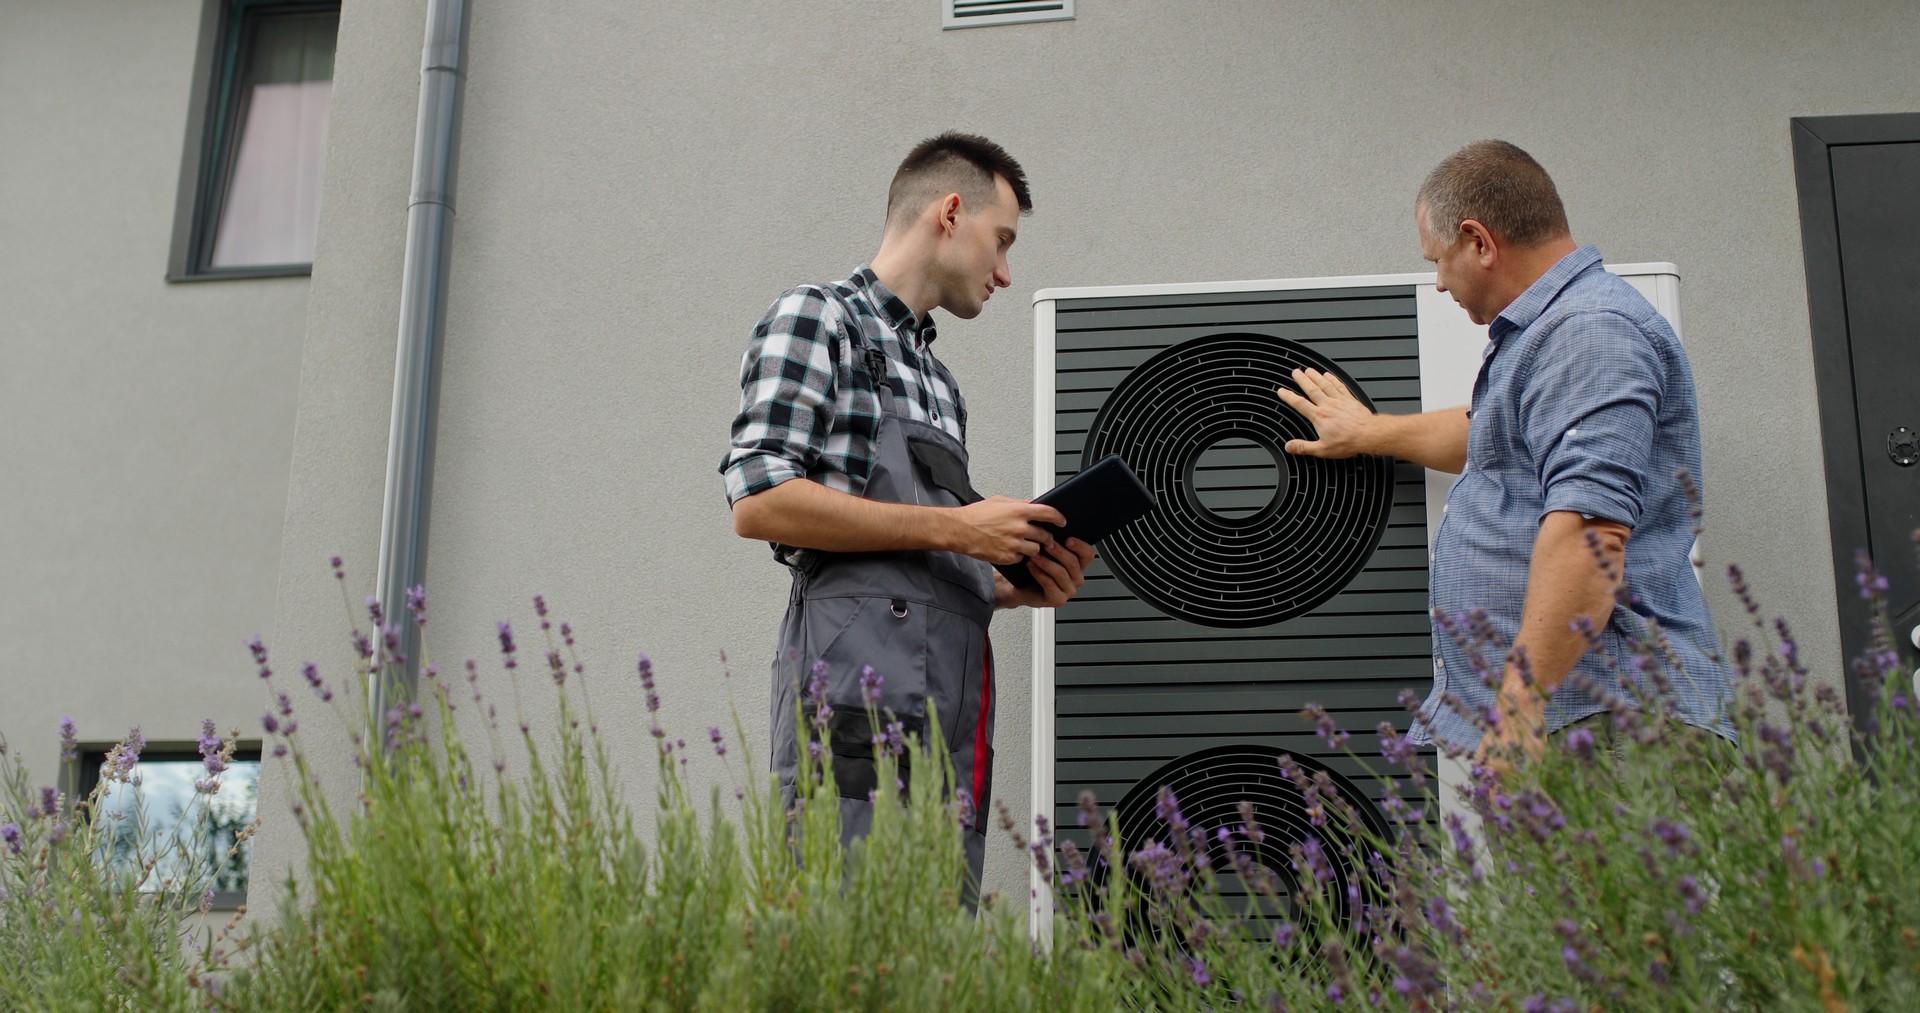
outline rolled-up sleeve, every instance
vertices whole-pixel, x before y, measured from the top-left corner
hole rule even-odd
[[[1662,359],[1652,340],[1629,318],[1607,310],[1572,313],[1550,330],[1539,345],[1518,415],[1523,437],[1538,468],[1544,499],[1541,514],[1565,510],[1636,526],[1643,510],[1664,384]]]
[[[740,369],[741,408],[732,425],[730,448],[720,464],[729,505],[788,480],[808,475],[826,450],[834,419],[835,390],[839,379],[839,322],[834,303],[818,286],[802,286],[781,295],[754,329]]]

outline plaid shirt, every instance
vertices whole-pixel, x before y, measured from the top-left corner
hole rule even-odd
[[[884,353],[891,390],[910,418],[934,424],[965,443],[966,407],[954,377],[930,352],[936,335],[931,316],[916,321],[912,311],[864,265],[846,280],[828,285],[801,285],[782,294],[754,329],[741,365],[742,406],[731,427],[731,446],[720,465],[729,504],[794,478],[806,477],[843,492],[862,495],[873,464],[882,411],[864,360],[864,347]]]
[[[1580,659],[1573,670],[1583,677],[1561,684],[1546,702],[1547,731],[1554,731],[1604,709],[1581,682],[1621,695],[1623,672],[1634,673],[1630,642],[1646,636],[1652,618],[1670,640],[1680,669],[1662,663],[1686,720],[1732,738],[1726,707],[1731,693],[1731,675],[1719,657],[1717,634],[1689,560],[1692,532],[1691,502],[1676,473],[1684,468],[1698,483],[1702,470],[1695,390],[1687,359],[1671,326],[1636,290],[1604,269],[1598,250],[1589,244],[1565,256],[1494,319],[1472,400],[1466,469],[1450,493],[1431,559],[1430,590],[1435,611],[1464,626],[1472,609],[1481,608],[1500,643],[1511,643],[1518,631],[1535,537],[1547,512],[1568,511],[1612,520],[1632,528],[1623,565],[1632,605],[1615,605],[1597,648]],[[1480,731],[1447,704],[1449,695],[1470,709],[1487,709],[1495,700],[1470,655],[1435,617],[1435,686],[1408,738],[1418,743],[1437,738],[1471,749]],[[1478,659],[1497,668],[1500,656]]]

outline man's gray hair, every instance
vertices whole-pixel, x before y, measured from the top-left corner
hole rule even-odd
[[[1451,243],[1462,222],[1472,218],[1488,228],[1498,239],[1523,247],[1570,234],[1564,206],[1547,171],[1522,149],[1504,140],[1482,140],[1459,149],[1434,168],[1421,185],[1415,205],[1425,207],[1428,229],[1439,241]]]

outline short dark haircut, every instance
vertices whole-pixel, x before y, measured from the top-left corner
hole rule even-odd
[[[991,204],[996,196],[995,176],[1004,177],[1011,186],[1021,215],[1030,213],[1033,205],[1023,168],[1004,148],[982,136],[949,131],[918,143],[898,166],[889,188],[886,223],[891,228],[918,214],[928,203],[950,193],[958,193],[966,204],[976,209]]]
[[[1518,246],[1529,246],[1570,233],[1565,209],[1554,184],[1545,169],[1523,149],[1503,140],[1482,140],[1463,147],[1437,165],[1422,184],[1415,204],[1425,206],[1428,227],[1436,239],[1449,243],[1463,221],[1473,219],[1484,225],[1497,237]]]

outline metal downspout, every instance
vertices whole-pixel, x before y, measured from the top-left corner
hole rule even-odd
[[[418,630],[406,608],[406,590],[420,583],[422,516],[426,479],[434,355],[445,329],[447,280],[465,60],[468,13],[465,0],[428,0],[404,262],[394,389],[379,548],[377,597],[385,622],[397,634],[404,664],[374,671],[369,680],[370,735],[385,744],[384,715],[391,706],[412,700],[417,676]]]

